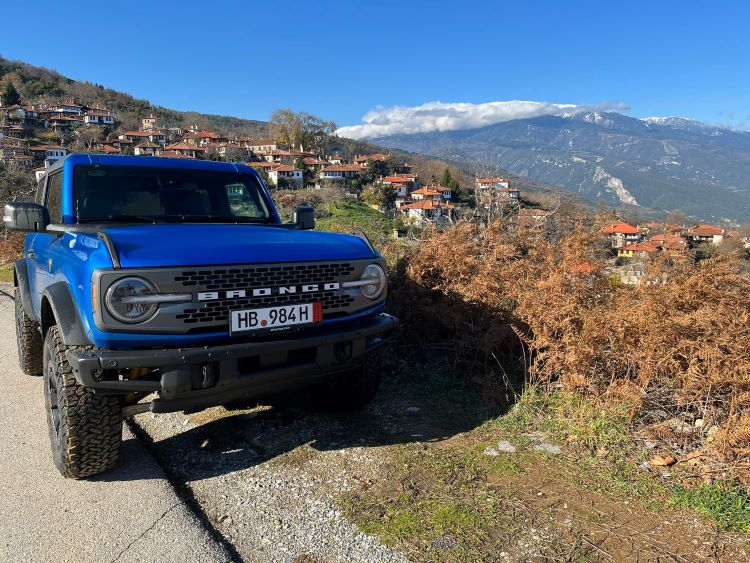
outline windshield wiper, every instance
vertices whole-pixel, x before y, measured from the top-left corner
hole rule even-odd
[[[142,215],[106,215],[102,216],[96,216],[79,218],[79,222],[106,222],[111,221],[138,222],[157,223],[159,219],[158,217],[154,217]]]

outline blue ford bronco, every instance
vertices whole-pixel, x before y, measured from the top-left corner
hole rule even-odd
[[[75,154],[53,165],[40,181],[35,202],[7,202],[3,219],[7,229],[27,232],[22,258],[15,263],[15,295],[18,354],[21,368],[27,375],[42,375],[53,461],[64,477],[81,478],[105,471],[117,462],[123,418],[142,412],[197,411],[208,407],[305,392],[319,404],[336,408],[360,408],[375,395],[380,375],[379,354],[398,321],[384,312],[387,283],[384,260],[364,236],[316,232],[313,208],[297,207],[293,223],[283,223],[257,172],[242,164],[168,158]]]

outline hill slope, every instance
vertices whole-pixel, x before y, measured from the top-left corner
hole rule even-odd
[[[516,174],[558,186],[587,198],[613,205],[634,204],[666,211],[680,209],[691,215],[713,220],[726,218],[741,222],[750,222],[750,134],[711,126],[681,118],[650,118],[641,120],[614,113],[597,113],[589,112],[566,117],[550,116],[516,120],[473,130],[425,133],[377,138],[370,141],[384,146],[404,149],[458,161],[478,160],[494,163]]]
[[[255,136],[264,136],[268,134],[268,122],[242,119],[234,117],[204,114],[196,112],[181,112],[153,105],[149,101],[134,98],[128,94],[107,88],[102,85],[70,79],[55,71],[21,62],[8,60],[0,56],[0,80],[10,80],[16,86],[24,101],[30,101],[66,97],[78,99],[92,105],[96,104],[104,106],[117,112],[122,128],[131,129],[140,128],[140,118],[152,113],[158,118],[160,123],[167,127],[197,125],[200,129],[218,130],[226,134],[239,134]]]

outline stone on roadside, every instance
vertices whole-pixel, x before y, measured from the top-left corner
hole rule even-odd
[[[502,440],[497,443],[497,448],[499,452],[511,453],[515,453],[518,449],[513,444],[506,440]]]
[[[547,442],[542,442],[534,445],[534,450],[546,453],[550,455],[560,455],[563,453],[562,449],[558,446],[554,444]]]
[[[491,446],[488,446],[484,449],[483,454],[489,456],[497,456],[501,453],[498,450]]]

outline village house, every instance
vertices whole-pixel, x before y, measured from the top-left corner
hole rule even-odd
[[[115,125],[116,119],[116,114],[109,110],[102,108],[91,108],[85,112],[83,117],[85,125],[97,125],[111,127]]]
[[[259,140],[252,140],[246,141],[247,148],[251,149],[253,153],[262,156],[269,154],[275,150],[283,150],[288,151],[291,147],[287,144],[278,142],[273,139],[261,139]]]
[[[46,118],[44,125],[46,129],[51,129],[55,131],[64,131],[74,127],[83,126],[83,117],[74,114],[66,115],[59,114],[57,115],[51,115]]]
[[[110,144],[100,144],[96,147],[95,152],[100,152],[106,154],[121,154],[121,150]]]
[[[208,143],[202,147],[206,149],[206,154],[213,158],[214,156],[228,162],[240,162],[245,161],[252,156],[252,151],[248,148],[243,147],[237,144],[226,142],[220,143]]]
[[[141,128],[144,131],[153,131],[156,127],[157,118],[151,113],[149,116],[142,118],[141,123],[142,121]]]
[[[282,184],[287,183],[289,187],[297,188],[302,187],[303,181],[303,170],[287,165],[280,165],[282,166],[277,166],[268,172],[269,179],[275,186],[279,187],[280,179]]]
[[[659,250],[669,254],[675,255],[684,253],[688,248],[688,243],[686,239],[680,235],[669,232],[662,233],[652,236],[649,240],[651,243],[657,246]]]
[[[637,243],[641,241],[642,237],[640,229],[624,222],[615,222],[601,229],[600,233],[608,235],[612,248],[617,249],[625,246],[629,244]]]
[[[158,156],[162,147],[156,143],[152,143],[148,141],[144,141],[134,146],[133,152],[137,156]]]
[[[361,170],[361,168],[357,165],[346,164],[342,165],[333,165],[323,168],[319,173],[319,180],[335,181],[339,181],[357,179]]]
[[[29,147],[29,150],[35,162],[43,162],[48,167],[67,155],[67,151],[64,147],[56,145],[41,145]]]
[[[166,136],[163,132],[155,130],[150,131],[127,131],[118,135],[119,139],[127,140],[134,144],[138,144],[146,141],[164,146],[166,143]]]
[[[521,191],[515,188],[508,187],[498,189],[496,193],[498,194],[500,200],[504,202],[511,203],[516,203],[520,201]]]
[[[280,164],[264,161],[257,162],[248,162],[247,164],[253,168],[259,171],[267,173],[271,170],[278,167]]]
[[[336,156],[329,157],[328,160],[334,165],[343,165],[348,164],[348,160],[342,156],[340,155],[334,155]]]
[[[179,154],[194,158],[202,158],[205,152],[204,148],[183,142],[175,142],[164,147],[164,150],[172,155]]]
[[[407,198],[414,189],[418,187],[419,182],[417,177],[415,175],[406,173],[400,174],[396,173],[385,177],[380,180],[381,183],[393,187],[397,198]]]
[[[685,228],[681,226],[657,221],[650,221],[640,226],[642,234],[646,236],[653,234],[672,233],[672,234],[681,233]]]
[[[301,152],[290,149],[288,150],[276,149],[262,155],[262,156],[267,162],[271,162],[279,164],[294,164],[298,157],[302,156]]]
[[[409,194],[412,200],[418,201],[428,199],[432,199],[436,201],[448,201],[452,199],[453,193],[451,189],[443,186],[435,185],[429,185],[431,186],[426,186],[413,191]]]
[[[71,99],[59,104],[54,105],[46,111],[51,115],[70,117],[82,117],[85,111],[85,107]]]
[[[25,139],[25,131],[23,127],[19,125],[12,124],[0,126],[0,138],[6,138]]]
[[[550,212],[541,209],[527,208],[520,208],[518,211],[518,224],[519,228],[531,228],[539,226],[546,222],[550,214]]]
[[[326,160],[315,157],[308,157],[303,157],[303,161],[306,166],[310,168],[313,172],[318,173],[324,168],[332,164]]]
[[[38,113],[33,107],[29,106],[13,105],[14,106],[0,107],[0,112],[5,118],[6,125],[9,122],[14,125],[22,127],[26,129],[30,129],[37,125],[38,121]]]
[[[358,156],[354,159],[354,163],[359,165],[362,169],[366,169],[370,160],[377,162],[387,162],[388,157],[384,154],[380,153],[368,155],[362,155]]]
[[[510,187],[510,183],[509,180],[501,177],[488,177],[484,178],[476,178],[475,183],[476,187],[481,190],[485,190],[495,189],[497,190],[505,188],[506,189]]]
[[[637,243],[627,244],[618,248],[617,253],[617,257],[636,258],[646,258],[659,250],[659,248],[653,242],[647,241]]]
[[[413,223],[420,225],[431,222],[440,223],[450,223],[454,217],[455,206],[450,203],[432,199],[424,199],[422,200],[406,203],[400,206],[400,211],[405,214],[408,220]]]
[[[210,143],[226,143],[228,139],[217,133],[209,131],[197,131],[195,132],[188,133],[183,136],[183,142],[189,144],[202,147]]]
[[[695,245],[707,243],[717,245],[721,244],[724,238],[724,230],[721,228],[706,224],[699,224],[690,228],[685,231],[685,236],[691,245],[695,246]]]
[[[195,159],[195,157],[188,154],[184,154],[184,153],[177,150],[166,150],[162,149],[159,156],[164,157],[170,158],[189,159]]]

